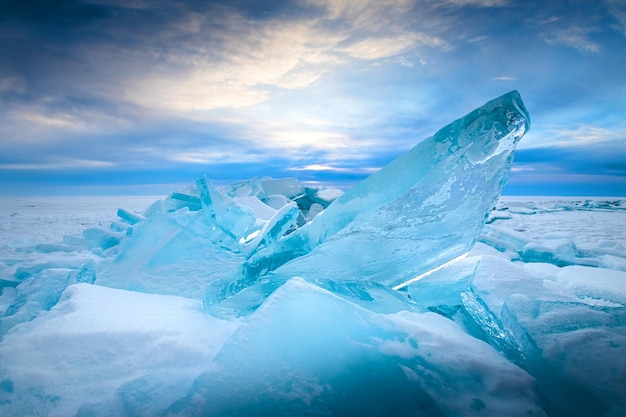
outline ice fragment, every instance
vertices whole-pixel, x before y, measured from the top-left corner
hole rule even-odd
[[[241,272],[231,277],[237,284],[224,283],[230,287],[243,288],[269,272],[288,278],[294,276],[340,280],[367,280],[398,288],[415,278],[466,254],[474,244],[507,179],[515,146],[529,127],[529,117],[518,93],[513,91],[488,103],[443,128],[341,196],[308,223],[287,236],[257,252],[244,264]]]

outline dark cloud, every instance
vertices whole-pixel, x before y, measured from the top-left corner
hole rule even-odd
[[[523,149],[517,150],[515,154],[515,164],[520,167],[532,167],[537,170],[543,169],[545,173],[557,171],[564,173],[591,175],[621,175],[626,177],[626,152],[626,137],[621,141],[584,145]]]
[[[5,0],[0,5],[0,20],[6,20],[15,19],[42,27],[50,26],[67,28],[68,25],[82,25],[86,23],[109,15],[110,9],[101,5],[75,0],[31,0],[27,1],[11,0]]]

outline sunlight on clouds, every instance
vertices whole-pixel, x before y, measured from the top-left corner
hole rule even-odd
[[[321,150],[329,152],[344,149],[352,144],[352,139],[348,135],[336,132],[307,130],[301,129],[284,128],[272,131],[268,131],[264,137],[257,143],[265,147],[272,148],[285,149],[289,151],[298,150],[305,150],[312,151]]]
[[[390,16],[398,16],[406,12],[413,4],[415,0],[393,0],[389,1],[369,0],[306,0],[305,2],[309,4],[325,8],[327,12],[326,18],[333,20],[340,19],[348,20],[348,23],[358,26],[375,24],[379,25],[384,18]]]
[[[588,125],[584,125],[573,129],[556,129],[551,131],[553,135],[553,140],[548,141],[550,145],[562,146],[567,147],[567,146],[597,144],[618,141],[626,141],[626,128],[617,130],[598,127]]]
[[[129,127],[131,123],[120,116],[107,113],[101,109],[73,108],[65,112],[54,110],[54,104],[47,103],[43,99],[44,104],[35,104],[28,106],[15,106],[14,110],[9,113],[4,125],[4,142],[44,143],[58,139],[67,141],[68,135],[99,133],[97,134],[108,133]]]
[[[82,127],[83,123],[70,115],[60,114],[50,116],[38,113],[19,113],[14,115],[14,118],[34,124],[40,127],[63,128],[78,129]]]
[[[369,60],[391,57],[407,51],[419,44],[431,47],[438,47],[444,50],[450,50],[451,48],[447,42],[440,38],[434,37],[419,33],[407,33],[392,37],[369,38],[341,49],[353,57],[360,59]]]
[[[527,165],[515,165],[511,167],[511,172],[515,173],[534,172],[538,170],[539,169],[535,166]]]
[[[452,46],[442,38],[410,29],[403,14],[413,6],[414,1],[404,0],[389,2],[350,0],[310,0],[308,4],[324,8],[326,15],[291,20],[252,20],[227,8],[219,9],[223,16],[220,24],[204,21],[207,17],[192,13],[184,14],[173,28],[182,26],[197,39],[196,47],[183,49],[173,46],[165,52],[157,52],[153,59],[157,61],[153,67],[130,82],[125,89],[125,95],[128,100],[145,108],[172,111],[183,113],[204,112],[219,109],[239,109],[266,102],[276,93],[270,88],[305,89],[324,76],[350,64],[360,65],[353,60],[370,61],[398,56],[421,47],[438,48],[445,51],[452,51]],[[398,59],[401,65],[412,65],[406,60]],[[388,29],[393,22],[393,30]]]
[[[167,156],[168,160],[179,162],[197,164],[212,164],[228,162],[229,163],[249,163],[262,161],[263,157],[249,152],[225,151],[221,151],[210,148],[205,149],[195,149],[187,150],[184,152],[176,152]]]
[[[626,143],[626,127],[622,124],[603,126],[587,124],[567,122],[558,125],[554,124],[548,125],[544,123],[536,123],[535,125],[520,143],[518,146],[518,150],[549,148],[567,148],[579,146],[597,145],[598,146],[609,145],[614,147],[618,147],[620,143]]]
[[[493,77],[493,80],[500,81],[515,81],[516,79],[516,77],[510,76],[499,76],[497,77]]]
[[[313,29],[309,22],[283,24],[271,22],[255,29],[251,22],[243,23],[239,22],[238,27],[248,27],[248,31],[222,34],[224,44],[220,59],[196,54],[189,56],[177,52],[168,55],[170,65],[139,80],[128,91],[128,99],[147,108],[160,108],[184,112],[212,110],[222,108],[236,109],[264,102],[270,97],[265,87],[271,86],[288,89],[302,89],[312,84],[339,60],[328,52],[344,37]],[[172,73],[172,69],[183,65],[183,69]]]
[[[369,167],[349,168],[332,166],[328,165],[318,164],[305,165],[307,166],[295,167],[289,168],[289,170],[294,171],[302,171],[325,172],[347,173],[358,174],[372,174],[377,171],[381,169],[381,167]]]
[[[128,99],[141,106],[153,109],[162,109],[180,112],[203,111],[224,108],[230,108],[235,109],[250,106],[264,101],[269,97],[266,92],[254,90],[247,85],[243,85],[232,82],[224,81],[216,76],[209,68],[172,76],[166,75],[160,76],[156,75],[148,76],[133,88],[128,91]]]

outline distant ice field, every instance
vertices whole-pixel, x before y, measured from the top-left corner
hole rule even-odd
[[[15,247],[31,245],[38,243],[56,243],[65,235],[76,234],[80,235],[85,228],[98,226],[107,227],[111,221],[117,220],[116,210],[121,207],[133,211],[143,211],[153,202],[163,196],[143,196],[55,196],[33,197],[0,197],[0,247],[8,246]]]
[[[97,226],[108,227],[109,223],[118,219],[116,212],[119,207],[140,213],[162,196],[90,196],[0,197],[0,247],[22,247],[40,243],[56,243],[65,235],[75,234],[80,235],[85,228]],[[539,239],[548,232],[568,232],[576,234],[576,240],[592,242],[605,239],[621,243],[626,247],[626,206],[603,206],[603,202],[621,202],[622,197],[502,196],[499,200],[495,213],[509,213],[511,218],[495,220],[495,224],[523,234],[530,239]],[[584,202],[595,203],[595,207],[584,208]],[[571,207],[579,207],[573,211]]]
[[[577,241],[587,241],[591,243],[605,239],[626,244],[626,206],[622,197],[554,197],[535,196],[523,197],[501,196],[493,214],[502,213],[509,213],[512,218],[494,222],[497,224],[523,234],[529,239],[540,239],[546,234],[554,232],[567,232],[572,233]]]

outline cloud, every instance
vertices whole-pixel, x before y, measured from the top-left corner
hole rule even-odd
[[[116,165],[109,161],[90,160],[70,158],[55,158],[55,161],[51,162],[32,164],[34,163],[0,163],[0,170],[37,171],[56,170],[77,169],[97,169],[113,167]]]
[[[615,143],[620,145],[626,142],[626,128],[616,129],[612,129],[590,125],[584,125],[574,128],[569,128],[553,129],[549,131],[551,135],[550,146],[557,146],[566,147],[587,145],[590,146],[596,146],[602,148],[611,144]]]
[[[591,40],[589,36],[593,31],[591,28],[573,27],[574,28],[561,29],[557,29],[544,35],[544,40],[548,43],[554,45],[558,45],[560,44],[574,48],[582,52],[587,52],[596,53],[600,52],[601,48],[600,44]]]
[[[353,27],[373,29],[375,30],[380,28],[390,19],[397,18],[408,12],[415,2],[412,0],[392,0],[388,1],[366,0],[306,0],[305,4],[313,5],[321,7],[326,10],[325,18],[329,20],[340,20]]]
[[[570,47],[584,53],[598,54],[603,51],[603,47],[607,45],[606,40],[609,33],[617,29],[625,34],[626,10],[624,1],[618,0],[608,0],[600,2],[579,2],[570,0],[568,1],[546,3],[545,7],[538,9],[526,22],[530,27],[535,29],[543,40],[549,45]]]
[[[22,6],[8,14],[0,10],[0,31],[4,40],[0,57],[0,161],[4,166],[43,167],[58,170],[75,162],[77,170],[89,161],[104,161],[103,169],[147,169],[193,172],[210,169],[213,175],[227,175],[215,166],[226,163],[238,164],[233,172],[244,175],[240,166],[269,167],[280,164],[311,178],[334,178],[377,167],[435,131],[439,127],[510,88],[520,89],[536,124],[521,146],[553,148],[559,156],[566,147],[599,151],[591,145],[622,139],[623,125],[617,110],[623,102],[622,59],[618,53],[624,40],[615,30],[624,25],[621,2],[597,3],[547,2],[544,7],[516,0],[299,0],[291,2],[124,0],[71,0],[69,4],[82,3],[77,12],[64,17],[62,8],[43,5],[40,12],[29,12]],[[541,161],[516,166],[516,171],[553,168],[565,171],[573,166]]]
[[[372,61],[415,52],[416,48],[426,47],[450,51],[452,46],[440,37],[410,29],[409,22],[403,15],[412,4],[408,1],[386,2],[336,1],[314,1],[306,3],[323,8],[326,13],[289,20],[278,17],[266,19],[251,19],[232,9],[220,8],[211,11],[212,16],[186,13],[178,17],[176,22],[158,36],[163,45],[154,56],[143,56],[144,60],[155,61],[143,71],[129,71],[134,75],[125,80],[124,97],[129,101],[149,109],[160,109],[184,113],[222,109],[239,109],[266,102],[276,93],[272,88],[293,90],[307,88],[323,77],[357,61]],[[193,42],[181,50],[176,39],[180,36],[180,27],[187,28]],[[151,40],[144,40],[148,47]],[[387,27],[393,22],[393,30]]]
[[[58,114],[53,116],[49,116],[44,114],[31,112],[21,112],[14,115],[14,118],[44,128],[65,128],[76,129],[81,127],[82,123],[78,120],[70,115],[64,114]]]
[[[345,38],[339,34],[315,28],[315,21],[284,22],[279,20],[253,21],[231,11],[221,11],[227,23],[214,27],[210,24],[203,28],[199,22],[193,32],[201,31],[194,43],[201,45],[204,38],[216,45],[206,50],[197,47],[183,52],[171,41],[167,43],[170,47],[159,56],[157,65],[146,74],[137,74],[127,83],[125,98],[146,108],[165,109],[178,112],[205,111],[223,108],[242,108],[267,101],[272,96],[268,88],[301,89],[308,87],[339,63],[341,59],[331,50]]]
[[[327,172],[342,173],[358,174],[365,175],[370,175],[379,170],[382,167],[341,167],[328,165],[318,164],[313,164],[309,165],[289,168],[290,170],[295,171]]]
[[[504,6],[509,4],[509,0],[444,0],[441,2],[456,6],[467,6],[488,7],[499,7]]]
[[[347,47],[338,49],[347,53],[352,57],[364,60],[374,60],[384,58],[392,57],[408,51],[408,50],[420,45],[439,48],[443,50],[448,51],[452,49],[450,45],[444,40],[435,36],[431,36],[421,33],[406,33],[393,37],[386,37],[370,38],[353,43]]]
[[[165,158],[172,161],[193,164],[207,165],[208,164],[218,164],[227,161],[230,163],[257,163],[262,162],[263,158],[259,154],[255,154],[249,151],[235,150],[235,149],[226,151],[218,150],[212,147],[207,148],[189,148],[182,151],[177,151],[165,156]]]
[[[626,37],[626,3],[622,0],[606,0],[609,7],[610,12],[617,22],[618,26],[618,30],[620,30]]]
[[[518,171],[541,173],[559,172],[563,174],[598,175],[616,175],[626,177],[626,151],[621,142],[604,141],[600,143],[573,143],[568,146],[555,146],[539,148],[518,149],[515,154],[515,161],[514,165]]]
[[[0,150],[3,146],[25,144],[41,144],[51,142],[65,142],[79,140],[87,135],[100,135],[118,132],[131,128],[132,124],[128,119],[95,106],[74,106],[48,99],[41,102],[28,105],[12,103],[0,120],[3,124],[2,129],[3,140],[0,144]]]

